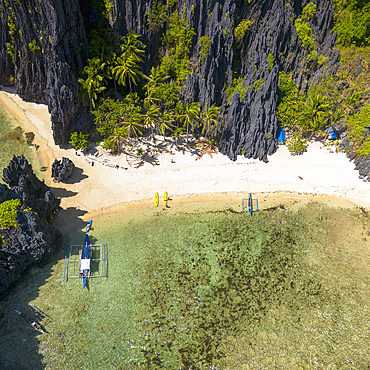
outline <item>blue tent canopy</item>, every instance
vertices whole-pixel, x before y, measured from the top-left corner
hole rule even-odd
[[[277,133],[278,139],[277,138],[278,144],[285,144],[285,132],[283,128],[282,127],[278,127]]]
[[[328,133],[329,139],[333,140],[337,138],[337,135],[336,134],[333,126],[328,126],[330,127],[327,127],[325,131],[326,133],[327,135]]]

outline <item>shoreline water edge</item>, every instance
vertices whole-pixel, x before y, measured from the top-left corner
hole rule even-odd
[[[27,132],[32,131],[35,135],[34,142],[40,165],[48,168],[45,173],[45,183],[52,188],[53,193],[61,199],[61,208],[56,217],[57,226],[62,232],[74,227],[68,222],[74,212],[84,221],[93,216],[108,212],[118,212],[131,207],[154,205],[154,195],[157,191],[163,197],[164,190],[168,192],[171,204],[194,201],[221,200],[239,202],[251,192],[256,197],[263,198],[267,204],[290,199],[295,199],[320,201],[338,206],[370,208],[370,184],[362,180],[345,154],[336,152],[334,148],[322,142],[310,143],[307,152],[298,156],[291,156],[285,146],[280,146],[277,152],[269,157],[269,162],[265,163],[258,160],[239,157],[235,162],[221,154],[212,152],[204,153],[200,150],[187,148],[176,143],[171,138],[157,137],[156,143],[148,140],[137,144],[148,151],[155,146],[158,155],[143,156],[122,154],[113,156],[99,146],[94,146],[85,154],[77,152],[71,147],[63,149],[54,144],[50,116],[47,105],[25,102],[15,93],[14,89],[2,87],[0,94],[0,104],[18,120],[20,126]],[[63,183],[54,183],[51,178],[51,165],[55,159],[59,159],[66,157],[74,161],[75,167],[72,177]]]
[[[284,146],[265,163],[253,159],[239,158],[234,163],[221,154],[178,150],[170,138],[159,138],[156,145],[162,150],[152,163],[149,158],[137,166],[128,155],[112,156],[97,146],[86,155],[71,148],[61,149],[53,144],[50,117],[46,106],[24,102],[14,93],[0,91],[0,103],[16,117],[24,130],[34,132],[39,162],[34,165],[49,167],[44,173],[46,183],[62,204],[52,224],[63,233],[64,244],[83,242],[87,220],[92,219],[91,240],[108,245],[108,274],[88,282],[88,294],[83,290],[79,279],[64,279],[66,261],[63,248],[41,268],[31,268],[0,305],[3,315],[1,332],[0,367],[13,368],[32,366],[36,369],[81,368],[142,368],[152,358],[146,348],[153,348],[166,364],[162,368],[185,368],[177,355],[187,350],[190,361],[197,362],[200,351],[217,348],[223,356],[211,360],[215,363],[232,364],[254,362],[255,366],[297,368],[310,367],[312,350],[324,365],[355,363],[366,367],[368,300],[366,294],[368,283],[369,220],[366,214],[370,208],[370,184],[361,180],[346,156],[320,143],[312,143],[305,155],[292,157]],[[75,165],[71,178],[62,183],[53,182],[50,172],[53,161],[63,157],[71,159]],[[14,308],[37,318],[48,332],[41,334],[21,321]],[[243,198],[248,201],[249,192],[258,202],[259,212],[252,217],[241,215]],[[154,314],[171,318],[158,333],[152,325]],[[173,336],[171,351],[159,346]],[[195,345],[196,351],[188,350],[189,337]],[[156,191],[160,194],[158,208],[154,203]],[[229,322],[229,312],[240,318]],[[47,313],[46,319],[36,316],[37,312]],[[168,205],[164,204],[164,192],[168,192]],[[212,345],[201,339],[208,334]],[[222,286],[231,277],[234,284]],[[154,300],[153,292],[164,293]],[[189,308],[181,302],[195,302]],[[213,326],[206,323],[217,322],[215,335]],[[276,282],[272,285],[264,274]],[[240,307],[240,296],[246,304]],[[219,281],[218,290],[212,279]]]

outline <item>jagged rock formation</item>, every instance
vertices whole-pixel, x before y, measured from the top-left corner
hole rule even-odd
[[[36,0],[26,1],[0,0],[0,12],[1,16],[0,29],[1,40],[0,47],[0,84],[8,85],[9,77],[13,76],[18,94],[26,100],[47,104],[51,115],[55,143],[59,145],[65,145],[69,142],[70,132],[78,130],[90,130],[92,126],[92,117],[82,105],[79,89],[77,71],[83,68],[87,58],[87,48],[88,44],[83,19],[78,0],[65,1],[51,0],[40,1]],[[8,53],[9,48],[14,48],[13,63],[12,58]]]
[[[370,155],[363,157],[358,156],[354,144],[348,137],[343,137],[340,147],[348,153],[349,158],[355,165],[355,170],[359,170],[359,175],[366,181],[370,181]],[[370,133],[370,126],[368,126],[365,132],[365,139]]]
[[[3,179],[9,185],[9,189],[5,184],[0,184],[0,203],[8,200],[19,199],[22,205],[16,214],[16,220],[18,225],[18,229],[11,227],[7,229],[0,229],[0,296],[5,293],[8,287],[13,283],[20,278],[25,269],[32,265],[40,263],[56,249],[56,231],[54,227],[48,223],[59,206],[60,201],[56,199],[48,187],[33,174],[32,168],[24,157],[16,157],[14,156],[10,164],[3,172]]]
[[[181,12],[185,13],[188,22],[196,32],[190,51],[193,71],[188,77],[182,91],[183,98],[188,101],[198,101],[209,106],[215,104],[222,107],[222,126],[219,130],[219,150],[233,159],[239,154],[264,160],[276,150],[276,133],[278,125],[275,112],[277,103],[276,93],[279,70],[291,71],[303,89],[310,83],[315,81],[324,70],[330,73],[335,69],[339,54],[335,50],[336,35],[330,32],[334,12],[330,1],[315,0],[317,11],[310,23],[316,41],[314,48],[321,54],[330,58],[326,65],[307,68],[306,51],[302,46],[294,26],[294,19],[300,15],[303,8],[309,1],[297,1],[277,0],[226,0],[221,2],[214,0],[186,0],[178,3]],[[64,145],[68,144],[70,132],[77,130],[91,131],[91,118],[81,101],[77,79],[77,69],[82,69],[87,59],[87,41],[85,27],[97,27],[99,17],[90,0],[47,0],[40,2],[36,0],[28,1],[0,0],[2,7],[0,33],[4,42],[0,45],[0,83],[5,83],[12,71],[12,60],[6,51],[5,42],[14,45],[15,81],[18,93],[24,98],[48,104],[52,118],[54,139],[57,144]],[[161,34],[150,31],[147,20],[147,12],[153,0],[134,0],[126,1],[112,0],[113,7],[109,16],[109,23],[118,32],[118,36],[126,34],[128,30],[141,34],[141,39],[147,46],[146,52],[148,57],[144,66],[144,73],[148,72],[159,56]],[[231,85],[233,77],[242,77],[245,94],[236,93],[227,100],[225,87]],[[253,20],[249,30],[240,42],[234,40],[233,29],[243,20]],[[209,52],[202,62],[199,53],[199,39],[206,35],[212,42]],[[13,18],[17,32],[10,36],[8,23]],[[272,70],[267,60],[269,53],[274,59]],[[39,50],[35,51],[30,45],[34,40]]]
[[[209,106],[214,103],[223,107],[224,118],[219,147],[220,151],[235,159],[236,155],[245,153],[245,156],[267,160],[267,155],[272,154],[277,148],[276,138],[277,124],[276,113],[277,99],[276,95],[279,71],[292,72],[298,83],[305,89],[309,81],[316,81],[325,70],[331,74],[337,64],[339,53],[335,49],[336,35],[329,32],[334,13],[331,2],[317,0],[317,12],[310,23],[316,43],[315,48],[319,53],[329,57],[329,63],[321,68],[302,70],[306,67],[305,58],[307,52],[302,46],[294,25],[294,17],[299,16],[308,1],[293,1],[287,7],[287,1],[280,0],[248,1],[225,1],[222,7],[218,2],[209,1],[207,10],[211,16],[205,21],[203,17],[206,2],[186,4],[188,9],[194,6],[196,15],[195,20],[188,14],[188,18],[198,32],[198,39],[203,35],[209,36],[212,42],[211,50],[201,67],[199,74],[193,73],[186,82],[184,95],[186,99],[200,102]],[[234,27],[244,19],[254,21],[240,45],[234,40],[232,22],[234,22]],[[234,74],[243,78],[244,97],[237,91],[228,102],[224,85],[231,85]],[[273,57],[274,62],[271,72],[267,58],[270,53]]]
[[[71,175],[75,166],[74,165],[73,163],[69,158],[63,157],[61,161],[55,159],[54,163],[52,164],[52,168],[51,173],[52,171],[51,177],[55,179],[58,182],[67,180]]]
[[[3,170],[3,179],[5,183],[7,183],[11,191],[15,193],[17,198],[21,200],[22,204],[25,208],[29,207],[42,218],[49,221],[52,214],[56,211],[60,204],[60,200],[56,199],[50,190],[50,189],[44,182],[39,180],[33,173],[32,167],[24,157],[25,156],[14,156],[8,167]]]

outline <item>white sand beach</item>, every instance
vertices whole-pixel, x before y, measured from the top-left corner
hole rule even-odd
[[[65,210],[73,209],[82,211],[81,217],[88,218],[88,212],[102,212],[113,207],[124,207],[135,204],[154,204],[154,195],[157,191],[161,196],[166,190],[172,202],[182,201],[196,195],[200,196],[229,197],[240,200],[249,193],[263,193],[275,197],[283,196],[300,197],[334,197],[356,206],[370,208],[370,183],[362,181],[354,167],[344,153],[336,153],[335,149],[320,142],[314,142],[309,145],[307,152],[302,155],[292,156],[284,145],[279,147],[278,151],[268,158],[268,163],[239,156],[236,162],[221,154],[204,154],[200,159],[194,150],[176,151],[173,138],[158,138],[156,143],[157,147],[167,148],[153,158],[149,156],[143,157],[143,166],[137,166],[140,160],[126,155],[111,155],[98,146],[90,151],[94,154],[77,155],[75,149],[61,149],[55,145],[52,136],[50,115],[46,105],[25,102],[9,88],[3,88],[0,92],[0,103],[16,117],[25,131],[32,131],[35,135],[34,143],[39,146],[38,153],[43,165],[48,167],[45,181],[61,199],[61,207]],[[54,160],[68,157],[73,161],[76,167],[72,176],[66,183],[54,183],[51,178],[50,167]],[[144,150],[151,144],[143,144]]]

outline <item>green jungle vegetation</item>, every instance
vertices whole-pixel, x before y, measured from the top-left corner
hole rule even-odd
[[[201,107],[197,101],[186,105],[180,100],[179,93],[186,77],[191,70],[189,65],[200,67],[213,44],[207,36],[200,37],[198,48],[198,61],[190,61],[189,48],[195,33],[179,10],[175,0],[154,1],[148,14],[148,24],[150,29],[160,35],[162,42],[159,60],[148,76],[143,73],[141,67],[145,61],[145,46],[136,35],[130,32],[118,40],[114,38],[112,30],[101,23],[100,29],[89,31],[89,57],[88,64],[81,73],[79,78],[83,100],[94,114],[98,132],[104,137],[104,147],[118,153],[131,145],[132,140],[143,135],[144,130],[149,129],[162,135],[185,136],[191,129],[217,145],[217,126],[221,120],[219,107]],[[364,132],[369,121],[369,78],[370,4],[363,0],[333,0],[335,6],[334,31],[338,32],[338,43],[341,66],[335,75],[323,75],[316,85],[312,86],[306,91],[302,91],[294,82],[291,74],[281,71],[279,75],[277,116],[280,125],[288,130],[287,146],[291,153],[302,153],[307,145],[307,139],[323,138],[325,129],[331,125],[340,125],[345,128],[357,155],[365,156],[370,153],[370,136],[364,138]],[[314,72],[320,67],[324,67],[328,57],[319,53],[314,35],[309,23],[316,13],[316,5],[310,1],[295,20],[294,24],[307,56],[301,63],[303,71]],[[246,95],[247,89],[259,89],[264,80],[256,80],[252,86],[243,86],[244,77],[235,75],[231,86],[225,86],[228,103],[237,90],[241,101]],[[254,20],[242,19],[233,29],[235,47],[238,48]],[[77,148],[86,148],[88,144],[86,135],[82,133],[72,133],[71,142]],[[94,4],[104,20],[111,8],[109,1],[95,0]],[[356,73],[355,61],[360,53],[362,57],[362,73]],[[274,55],[268,54],[267,60],[270,73],[274,65]]]
[[[358,155],[367,156],[370,152],[370,136],[364,137],[365,130],[370,121],[370,109],[369,105],[370,91],[370,66],[369,62],[370,52],[370,5],[367,1],[355,0],[334,0],[336,8],[334,30],[338,32],[338,46],[340,50],[340,59],[341,65],[335,75],[323,75],[316,85],[312,86],[306,91],[302,91],[294,82],[291,74],[280,72],[279,76],[277,117],[282,127],[286,128],[291,133],[291,137],[287,142],[288,149],[293,153],[301,153],[306,149],[307,139],[315,135],[323,138],[325,128],[331,125],[341,125],[347,132],[347,137],[351,139],[351,144]],[[301,16],[295,22],[298,34],[302,41],[302,45],[307,48],[306,70],[314,71],[326,62],[327,58],[313,49],[315,40],[307,22],[313,15],[315,8],[311,3],[304,8]],[[357,72],[356,59],[361,57],[361,73]],[[339,144],[338,140],[335,144]]]
[[[13,200],[6,201],[0,204],[0,228],[3,229],[7,229],[11,227],[12,226],[18,229],[18,225],[15,218],[17,212],[21,205],[21,201],[19,199],[15,199]]]
[[[218,125],[219,108],[214,105],[201,107],[196,101],[186,105],[179,99],[179,92],[184,80],[190,71],[189,48],[195,32],[186,22],[186,18],[179,12],[175,1],[167,0],[163,5],[161,1],[154,2],[148,16],[149,28],[159,33],[167,22],[168,26],[162,37],[161,58],[148,76],[143,73],[141,67],[145,60],[145,45],[139,40],[139,36],[131,32],[120,38],[118,45],[110,28],[101,26],[98,30],[91,30],[88,64],[80,74],[80,82],[83,100],[94,114],[98,132],[104,137],[103,147],[118,153],[134,139],[140,137],[146,129],[151,129],[153,138],[156,128],[161,135],[171,135],[180,137],[189,132],[190,127],[197,127],[198,131],[207,139],[214,139],[215,135],[209,137],[210,132]],[[84,133],[72,133],[71,142],[76,149],[86,148],[88,144]],[[212,43],[209,38],[200,39],[200,63],[205,58]]]

